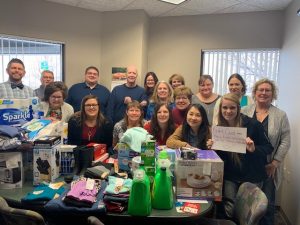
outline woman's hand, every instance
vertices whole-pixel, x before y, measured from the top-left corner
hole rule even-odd
[[[213,143],[212,139],[208,139],[206,145],[207,143],[207,148],[210,149],[211,149],[211,148],[213,144]]]
[[[254,152],[255,150],[255,146],[253,140],[251,138],[247,137],[246,140],[246,150],[250,152]]]
[[[276,161],[278,160],[273,160],[273,161],[265,166],[267,175],[273,179],[275,175],[276,170],[280,163],[281,162]]]

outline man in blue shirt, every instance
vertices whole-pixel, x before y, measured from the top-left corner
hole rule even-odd
[[[34,92],[31,88],[27,86],[22,83],[22,79],[25,75],[26,71],[25,72],[25,67],[23,61],[17,58],[13,58],[8,63],[6,71],[9,76],[9,80],[5,82],[0,84],[0,99],[5,99],[3,98],[9,99],[14,98],[18,99],[25,98],[33,97],[35,96]]]
[[[127,79],[125,84],[119,85],[115,87],[112,91],[110,98],[108,109],[108,117],[113,123],[114,124],[123,119],[126,111],[127,104],[132,101],[135,100],[139,101],[142,107],[145,107],[147,104],[147,96],[146,96],[144,88],[141,87],[136,84],[136,80],[138,75],[137,70],[135,66],[128,66],[127,69],[126,79]]]
[[[108,89],[102,85],[101,86],[98,82],[99,78],[99,69],[93,66],[89,66],[85,71],[85,82],[75,84],[69,89],[68,96],[66,100],[66,102],[73,106],[74,110],[74,112],[80,111],[81,102],[83,98],[87,95],[94,95],[98,97],[101,105],[100,104],[100,109],[102,113],[106,116],[107,116],[107,109],[110,93]]]

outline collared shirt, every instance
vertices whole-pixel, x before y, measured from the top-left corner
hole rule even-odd
[[[25,85],[23,89],[16,88],[14,89],[11,88],[11,81],[7,81],[5,82],[0,84],[0,99],[5,99],[3,98],[10,99],[12,98],[19,99],[33,97],[35,97],[34,91],[29,87]]]
[[[65,101],[71,105],[73,106],[75,112],[80,111],[81,103],[82,99],[87,95],[94,95],[98,97],[100,102],[100,109],[103,114],[106,115],[106,111],[109,100],[110,93],[108,89],[102,85],[98,84],[93,88],[91,88],[84,82],[80,83],[78,83],[73,85],[69,90],[67,99]]]
[[[45,87],[44,85],[40,85],[40,87],[34,90],[34,94],[41,100],[43,100],[44,97]]]

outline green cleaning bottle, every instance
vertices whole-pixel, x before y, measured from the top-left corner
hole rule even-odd
[[[128,214],[135,216],[146,216],[150,215],[151,211],[151,201],[150,186],[150,182],[149,177],[148,177],[143,169],[138,169],[134,171],[134,175],[131,189],[130,194],[128,208]]]
[[[155,176],[153,185],[152,194],[152,207],[156,209],[171,209],[173,206],[173,194],[171,178],[167,171],[166,167],[160,167],[157,172]]]

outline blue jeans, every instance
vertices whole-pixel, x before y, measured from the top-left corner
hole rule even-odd
[[[268,206],[267,211],[263,218],[261,219],[260,224],[261,225],[274,225],[275,206],[275,186],[274,182],[272,178],[269,178],[263,182],[263,184],[262,189],[266,196],[268,200]]]
[[[234,210],[234,205],[236,200],[236,196],[239,188],[240,186],[243,182],[235,181],[224,180],[224,193],[223,191],[224,198],[223,202],[225,214],[227,218],[233,218]],[[263,183],[264,182],[259,182],[261,183],[253,183],[256,185],[261,188]]]

